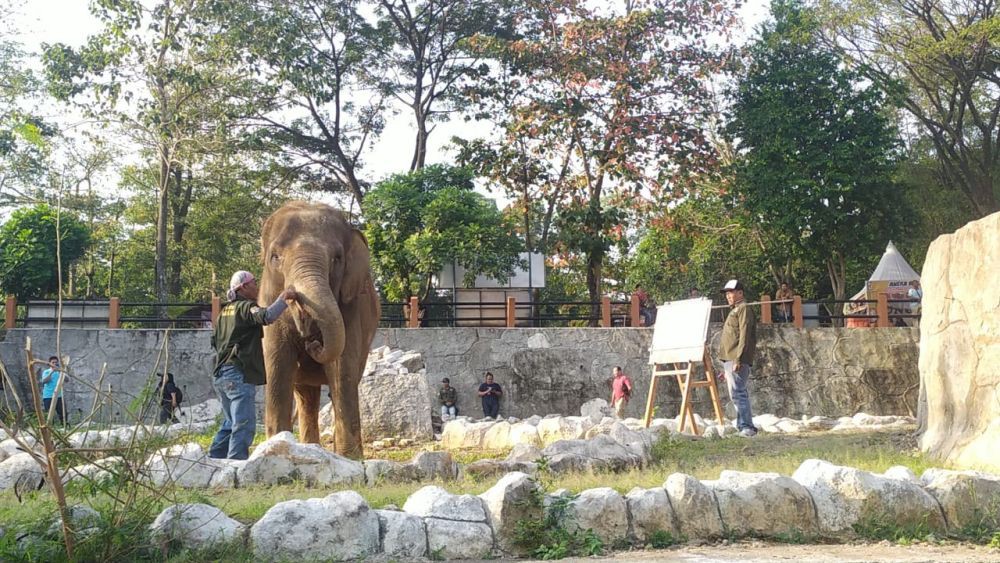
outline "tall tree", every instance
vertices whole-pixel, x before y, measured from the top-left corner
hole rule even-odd
[[[60,272],[65,278],[69,265],[82,256],[89,242],[89,232],[86,225],[73,214],[44,204],[17,210],[0,228],[0,290],[22,299],[46,296],[59,290]]]
[[[497,107],[497,97],[510,97],[514,102],[500,102],[509,111],[501,116],[502,136],[495,144],[517,148],[491,152],[497,168],[523,172],[516,176],[526,200],[533,191],[546,191],[553,199],[564,252],[583,254],[589,296],[595,310],[600,300],[604,259],[613,242],[619,239],[629,210],[637,217],[646,209],[668,202],[688,189],[690,179],[715,167],[715,152],[703,129],[711,116],[711,80],[726,68],[727,52],[713,38],[725,35],[734,18],[730,4],[698,1],[631,0],[595,8],[583,0],[524,1],[514,39],[479,37],[472,46],[502,62],[503,70],[493,79],[503,83],[479,93],[487,99],[484,112]]]
[[[233,117],[243,111],[232,99],[246,81],[228,66],[231,59],[218,41],[223,25],[214,18],[214,3],[207,0],[158,0],[152,4],[138,0],[99,0],[91,8],[104,27],[78,50],[59,44],[46,47],[44,57],[51,92],[61,99],[74,101],[96,119],[116,125],[156,163],[155,185],[157,196],[154,287],[157,300],[164,302],[177,291],[176,276],[171,284],[169,249],[171,231],[175,240],[183,236],[185,215],[190,206],[192,169],[205,154],[231,149],[230,138],[219,134],[226,132]]]
[[[378,58],[386,72],[380,73],[374,81],[379,87],[405,106],[411,113],[416,128],[414,150],[410,165],[410,171],[422,168],[426,162],[428,140],[434,121],[455,112],[462,97],[462,88],[468,80],[484,77],[487,67],[466,45],[471,38],[479,36],[504,36],[509,33],[511,13],[508,0],[377,0],[376,10],[380,17],[378,28],[389,40],[386,53]]]
[[[504,280],[513,275],[523,245],[513,232],[513,225],[505,219],[492,201],[473,191],[472,175],[470,170],[439,165],[432,165],[411,173],[395,175],[375,186],[366,197],[366,216],[365,233],[371,246],[374,269],[383,293],[390,299],[402,300],[416,294],[423,300],[431,292],[431,278],[447,264],[454,263],[465,268],[467,274],[464,283],[471,283],[477,275],[484,274],[494,279]]]
[[[250,2],[235,1],[222,3],[221,17],[226,26],[225,41],[244,56],[257,86],[252,95],[259,105],[249,117],[260,127],[261,135],[285,150],[292,166],[301,171],[312,187],[332,193],[346,193],[360,204],[369,185],[362,175],[365,152],[383,130],[386,107],[384,93],[366,83],[377,78],[378,58],[386,49],[375,29],[361,14],[359,0],[258,0]]]
[[[775,0],[771,8],[774,21],[763,26],[759,38],[751,45],[748,70],[736,88],[729,133],[737,143],[733,202],[786,238],[790,243],[825,264],[834,296],[843,300],[852,257],[876,254],[908,216],[893,180],[899,154],[899,139],[885,106],[885,96],[876,86],[864,84],[858,73],[842,68],[836,55],[822,47],[815,13],[794,0]]]
[[[1000,66],[997,47],[1000,43],[1000,8],[996,2],[977,0],[826,0],[828,41],[843,51],[866,77],[894,96],[931,140],[939,164],[938,179],[969,200],[980,217],[1000,210]]]
[[[28,66],[28,57],[21,44],[15,37],[16,31],[10,24],[18,6],[9,0],[0,0],[0,206],[25,204],[33,201],[27,192],[42,181],[51,147],[50,141],[56,132],[52,125],[41,119],[36,111],[37,98],[41,90],[40,82]]]

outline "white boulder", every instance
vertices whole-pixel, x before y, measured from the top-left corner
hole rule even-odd
[[[436,518],[426,518],[428,550],[437,557],[448,559],[488,559],[492,558],[494,551],[492,530],[488,524],[484,522],[459,521]]]
[[[890,515],[897,525],[925,525],[932,531],[944,531],[945,520],[937,501],[928,493],[917,485],[908,481],[881,476],[853,468],[837,466],[821,460],[812,459],[804,461],[791,477],[808,489],[816,506],[821,531],[827,533],[837,533],[851,530],[855,524],[880,521]]]
[[[363,465],[359,462],[348,459],[326,450],[317,444],[298,444],[291,432],[280,432],[258,446],[244,463],[237,469],[237,478],[240,484],[274,484],[302,480],[312,484],[330,484],[363,482],[365,477]]]
[[[235,542],[242,542],[246,529],[245,525],[229,517],[218,508],[204,504],[178,504],[166,508],[159,514],[150,527],[151,537],[162,543],[177,541],[186,549],[198,550]]]
[[[631,535],[641,542],[647,542],[657,531],[668,532],[675,537],[679,537],[679,530],[676,529],[673,511],[668,497],[664,489],[660,488],[645,489],[637,487],[625,495],[628,511],[631,517]]]
[[[19,479],[40,482],[45,477],[45,473],[41,467],[31,454],[23,452],[12,455],[0,463],[0,491],[13,488]]]
[[[459,521],[474,522],[485,522],[487,518],[482,500],[476,496],[468,495],[455,495],[438,486],[425,486],[414,493],[408,498],[403,507],[404,512],[427,518],[436,518]]]
[[[552,418],[545,418],[540,421],[537,426],[539,437],[541,441],[544,445],[549,445],[555,442],[563,440],[576,440],[584,438],[587,430],[594,424],[589,417],[567,417],[560,416]]]
[[[209,458],[201,446],[195,442],[167,447],[157,451],[146,461],[146,466],[150,479],[155,486],[162,486],[171,482],[183,488],[204,488],[209,487],[216,472],[220,469],[221,465],[217,460]]]
[[[427,552],[427,534],[423,518],[403,512],[391,510],[375,510],[380,526],[381,550],[386,557],[408,559],[414,559],[424,557]]]
[[[563,525],[568,529],[590,530],[608,546],[612,545],[626,539],[628,532],[628,513],[625,499],[615,490],[607,487],[585,490],[568,503]]]
[[[730,534],[774,536],[798,532],[807,535],[815,535],[819,531],[817,514],[808,490],[793,479],[774,473],[749,473],[734,471],[723,471],[718,480],[703,482],[714,490],[720,513],[724,526]]]
[[[599,422],[606,417],[613,417],[614,413],[613,409],[606,400],[599,398],[595,398],[584,403],[581,407],[581,416],[590,418],[595,423]]]
[[[921,478],[926,490],[937,499],[943,509],[948,525],[955,530],[967,527],[984,527],[988,529],[1000,529],[1000,476],[974,471],[953,471],[936,469],[926,471]]]
[[[717,501],[713,491],[696,478],[687,474],[676,473],[669,475],[663,486],[674,512],[682,535],[692,538],[710,538],[722,536],[724,532]]]
[[[514,472],[504,476],[495,485],[479,496],[482,500],[499,549],[505,554],[528,555],[515,545],[515,538],[514,534],[518,521],[539,520],[543,517],[541,490],[537,482],[524,473]]]
[[[263,515],[251,528],[250,535],[254,556],[262,560],[338,560],[362,558],[375,554],[379,549],[380,529],[379,518],[358,493],[353,491],[341,491],[322,498],[286,501],[276,504]]]

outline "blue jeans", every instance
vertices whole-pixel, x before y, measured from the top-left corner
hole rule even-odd
[[[442,417],[450,415],[452,417],[457,417],[457,409],[456,405],[447,406],[442,404],[441,409],[441,415]]]
[[[255,385],[244,383],[244,375],[238,367],[227,364],[221,367],[214,381],[213,386],[222,405],[223,422],[212,443],[209,453],[209,457],[243,460],[248,458],[250,446],[253,440],[256,428],[255,394],[256,390]]]
[[[752,414],[748,388],[750,376],[750,365],[742,363],[738,372],[734,372],[735,361],[724,361],[723,365],[728,391],[732,402],[737,412],[737,426],[738,430],[749,429],[756,430],[752,420]]]

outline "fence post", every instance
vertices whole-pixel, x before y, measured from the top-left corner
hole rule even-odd
[[[109,301],[109,307],[108,328],[112,329],[116,329],[120,328],[120,297],[111,297]]]
[[[760,301],[761,301],[760,320],[761,324],[772,324],[771,300],[770,296],[765,294],[761,296]]]
[[[603,296],[601,302],[601,326],[605,328],[609,328],[612,326],[611,321],[611,305],[609,296]]]
[[[792,311],[794,327],[799,328],[803,328],[804,324],[803,314],[802,309],[802,297],[796,294],[793,298]]]
[[[631,294],[630,307],[630,327],[640,327],[640,307],[639,296],[635,293]]]
[[[516,326],[516,297],[507,297],[506,304],[506,327],[511,328]]]
[[[409,313],[407,321],[407,328],[419,328],[419,308],[418,297],[412,295],[409,302]]]
[[[882,292],[877,294],[877,303],[876,308],[878,317],[876,326],[881,328],[890,327],[888,303],[888,293]]]
[[[211,318],[213,326],[215,325],[220,314],[221,310],[221,300],[218,296],[213,294],[211,301]]]
[[[5,306],[5,329],[10,330],[16,328],[16,306],[17,302],[14,296],[11,295],[6,297]]]

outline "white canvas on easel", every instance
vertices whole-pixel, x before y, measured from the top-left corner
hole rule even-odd
[[[701,361],[707,337],[712,301],[706,298],[699,298],[665,303],[658,307],[652,342],[650,348],[649,364],[667,364],[684,362]]]
[[[704,387],[709,389],[714,409],[720,425],[724,423],[720,401],[707,344],[708,329],[712,303],[709,299],[699,298],[666,303],[658,308],[649,361],[652,366],[652,375],[644,420],[646,428],[651,422],[659,377],[672,376],[676,378],[682,394],[679,431],[683,431],[689,420],[695,434],[699,433],[691,403],[691,393],[694,388]],[[706,379],[702,381],[694,381],[694,366],[696,362],[703,362]]]

